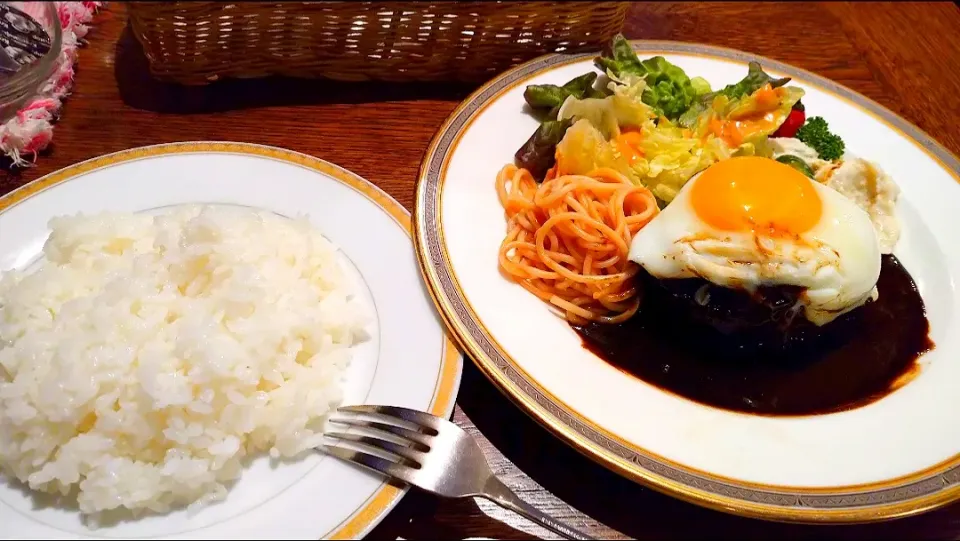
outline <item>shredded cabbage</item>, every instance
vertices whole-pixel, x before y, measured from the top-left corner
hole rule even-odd
[[[562,174],[587,174],[598,167],[610,167],[625,175],[632,181],[646,187],[665,203],[671,202],[682,186],[694,175],[716,161],[729,157],[730,153],[725,144],[716,137],[708,136],[703,142],[689,131],[663,122],[656,124],[652,121],[645,122],[639,131],[641,136],[639,148],[643,155],[631,160],[620,151],[615,143],[606,138],[604,134],[587,119],[580,119],[569,129],[557,148],[558,171]]]
[[[641,101],[641,96],[647,85],[641,77],[630,76],[621,83],[614,81],[607,85],[613,94],[604,98],[590,98],[578,99],[572,96],[565,100],[558,113],[558,120],[575,119],[586,119],[603,133],[607,139],[619,135],[621,128],[630,126],[639,127],[654,116],[653,109]]]
[[[626,72],[608,85],[613,94],[603,99],[591,98],[583,99],[567,98],[559,112],[559,120],[576,120],[556,148],[558,172],[562,174],[586,174],[599,167],[610,167],[622,173],[632,181],[648,188],[663,202],[669,203],[690,178],[717,161],[743,155],[771,156],[767,139],[780,125],[803,94],[802,90],[795,87],[765,88],[737,99],[721,94],[714,99],[712,105],[702,113],[693,129],[686,129],[664,118],[656,119],[652,108],[640,101],[647,84],[638,76]],[[638,143],[625,147],[617,143],[625,128],[639,133]]]
[[[711,135],[702,140],[688,130],[666,123],[661,122],[655,126],[647,126],[642,132],[641,147],[644,151],[645,159],[638,160],[631,166],[641,177],[643,184],[660,199],[669,204],[686,182],[696,174],[720,159],[727,157],[728,149],[724,143]]]

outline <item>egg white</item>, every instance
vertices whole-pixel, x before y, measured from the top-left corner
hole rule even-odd
[[[817,325],[823,325],[859,306],[875,295],[881,264],[879,243],[869,215],[854,203],[833,189],[811,181],[822,202],[822,217],[813,228],[793,238],[776,238],[760,236],[752,232],[732,232],[715,229],[700,219],[693,208],[690,195],[698,176],[686,184],[671,203],[633,237],[628,258],[639,264],[650,274],[659,279],[691,278],[699,277],[719,286],[754,292],[758,287],[784,285],[804,287],[806,291],[800,296],[806,318]]]

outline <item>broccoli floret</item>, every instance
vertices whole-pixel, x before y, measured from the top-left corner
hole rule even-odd
[[[842,139],[838,136],[830,132],[827,122],[821,117],[811,117],[797,131],[795,137],[806,144],[813,148],[821,159],[828,160],[835,160],[841,158],[845,149],[845,145]]]

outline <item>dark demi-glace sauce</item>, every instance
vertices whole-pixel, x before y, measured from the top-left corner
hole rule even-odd
[[[730,410],[771,415],[804,415],[833,412],[858,407],[883,397],[901,385],[916,371],[918,358],[932,347],[923,302],[911,277],[894,256],[884,255],[878,285],[879,299],[850,313],[842,334],[791,355],[774,356],[761,354],[735,358],[723,358],[730,344],[723,344],[724,336],[706,329],[694,331],[689,327],[657,317],[658,307],[646,301],[637,315],[621,325],[592,324],[573,327],[582,338],[585,347],[618,368],[648,383],[697,402]]]

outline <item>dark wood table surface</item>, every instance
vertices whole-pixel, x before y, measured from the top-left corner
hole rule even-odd
[[[142,51],[127,27],[124,5],[116,2],[96,17],[88,46],[80,52],[75,92],[67,101],[55,131],[54,146],[38,158],[37,167],[0,173],[0,194],[73,163],[103,154],[142,145],[188,140],[232,140],[286,147],[339,164],[374,182],[411,209],[419,161],[437,127],[474,86],[429,84],[385,85],[280,80],[227,82],[199,89],[157,83],[148,76]],[[628,37],[706,42],[753,52],[799,66],[838,81],[878,101],[930,133],[957,155],[960,149],[960,8],[951,3],[766,3],[657,3],[635,3],[623,31]],[[762,522],[710,511],[675,500],[616,476],[555,439],[496,390],[468,360],[466,364],[454,420],[477,437],[498,474],[513,490],[544,511],[601,538],[709,538],[960,539],[960,505],[892,523],[856,526],[804,526]],[[553,538],[551,534],[485,502],[440,500],[412,492],[369,536],[374,539]]]

